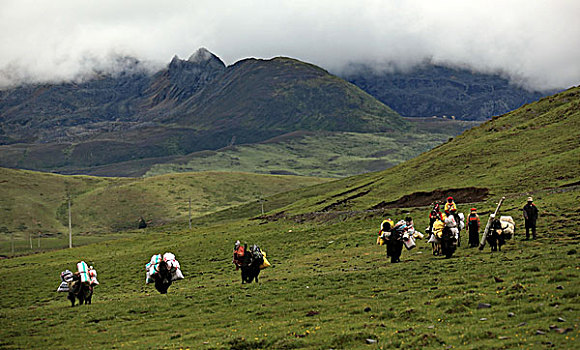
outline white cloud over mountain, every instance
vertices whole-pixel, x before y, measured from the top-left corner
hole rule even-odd
[[[346,1],[337,0],[287,1],[176,0],[165,2],[146,0],[73,0],[38,1],[26,0],[1,0],[0,5],[0,86],[26,81],[54,81],[78,78],[96,68],[100,70],[113,69],[118,55],[131,55],[158,67],[168,63],[173,56],[188,57],[200,47],[206,47],[230,64],[247,57],[268,58],[276,56],[288,56],[316,64],[337,73],[351,62],[371,63],[377,67],[408,67],[428,59],[435,62],[462,66],[485,72],[501,72],[516,82],[539,89],[563,88],[580,84],[580,2],[569,0],[476,0],[470,1],[448,0],[374,0]]]

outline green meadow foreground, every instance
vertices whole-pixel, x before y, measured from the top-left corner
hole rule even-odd
[[[576,190],[563,193],[541,193],[536,201],[540,209],[539,240],[521,241],[523,230],[517,208],[504,213],[516,217],[519,225],[516,236],[498,253],[460,247],[452,259],[432,257],[430,246],[421,241],[415,250],[403,252],[403,263],[391,264],[386,261],[384,247],[375,246],[376,231],[383,216],[403,217],[406,211],[372,212],[349,218],[339,216],[329,221],[315,220],[306,222],[246,220],[197,227],[191,232],[179,227],[151,230],[139,237],[1,261],[2,348],[74,348],[81,341],[90,348],[247,349],[335,348],[339,349],[368,348],[540,348],[552,346],[559,349],[577,347],[579,334],[580,284],[578,233],[571,216],[558,214],[567,206],[575,216],[579,213],[580,193]],[[73,267],[79,258],[91,263],[98,269],[101,285],[96,287],[92,305],[71,308],[64,293],[56,293],[60,271]],[[231,261],[231,250],[235,239],[261,244],[273,266],[262,271],[260,284],[243,285]],[[144,265],[153,253],[173,251],[181,263],[186,279],[173,284],[166,295],[159,295],[152,285],[145,285]],[[427,224],[424,208],[411,211],[419,229]],[[483,219],[493,208],[494,202],[480,204]],[[522,203],[523,197],[507,199],[506,205]],[[491,308],[478,308],[479,303],[489,303]],[[367,346],[367,338],[378,341]]]
[[[85,348],[184,349],[381,349],[454,348],[481,349],[539,348],[578,349],[580,328],[580,234],[580,88],[573,88],[493,119],[416,158],[386,170],[323,183],[269,196],[264,216],[252,190],[239,207],[224,205],[195,218],[192,230],[187,229],[187,220],[170,220],[171,224],[149,228],[138,233],[126,232],[127,237],[79,247],[0,260],[0,316],[3,326],[0,332],[0,349]],[[451,259],[431,256],[431,247],[421,240],[415,249],[403,252],[401,264],[390,264],[385,257],[385,247],[375,245],[379,225],[386,216],[398,220],[410,215],[421,232],[426,227],[430,203],[453,195],[461,212],[477,207],[483,227],[501,195],[506,197],[500,214],[513,216],[517,225],[515,237],[498,252],[465,248],[466,234],[462,233],[463,243]],[[95,288],[92,305],[71,308],[64,294],[55,292],[61,271],[72,268],[81,259],[96,267],[101,285]],[[273,265],[262,272],[259,285],[241,285],[240,273],[232,265],[232,247],[237,239],[250,244],[258,243]],[[181,264],[185,279],[172,284],[167,295],[161,295],[150,285],[145,285],[145,266],[152,254],[173,252]],[[539,209],[538,240],[525,241],[521,209],[530,194]],[[174,194],[166,196],[164,208],[178,205]]]

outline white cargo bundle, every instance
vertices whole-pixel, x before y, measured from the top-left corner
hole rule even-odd
[[[175,259],[175,255],[171,253],[168,252],[163,255],[163,260],[166,262],[168,269],[172,271],[180,268],[180,266],[179,262]]]
[[[146,284],[148,284],[154,282],[152,276],[156,274],[158,270],[159,263],[160,263],[162,258],[161,254],[156,254],[151,257],[150,262],[145,265],[146,273]]]
[[[427,242],[428,243],[433,243],[438,244],[440,243],[440,239],[434,234],[432,234]]]
[[[77,268],[80,275],[80,279],[82,283],[87,282],[91,283],[90,282],[89,270],[88,265],[83,261],[79,261],[81,262],[77,263]]]
[[[403,236],[403,241],[405,246],[407,250],[410,250],[416,247],[416,244],[414,239],[412,235],[407,232]]]
[[[172,272],[172,281],[174,281],[184,279],[184,276],[179,268],[176,269],[176,270]]]
[[[69,270],[68,269],[60,273],[61,282],[58,288],[57,287],[57,292],[69,292],[69,285],[73,280],[73,273]]]
[[[166,262],[167,266],[170,271],[172,275],[172,281],[181,280],[179,279],[184,279],[184,277],[180,269],[180,263],[176,260],[175,255],[169,252],[166,252],[163,256],[163,260]]]
[[[69,286],[67,282],[64,281],[63,280],[57,289],[57,292],[69,292]]]
[[[445,226],[451,228],[456,228],[457,226],[457,224],[453,215],[450,215],[445,218]]]
[[[500,218],[500,222],[503,232],[503,233],[507,234],[512,235],[515,233],[515,223],[512,217],[510,216],[501,216]]]
[[[515,226],[515,222],[511,216],[500,216],[500,221],[502,222],[506,222],[510,223],[514,226]]]
[[[460,212],[459,214],[458,212],[458,216],[460,220],[459,225],[460,230],[464,230],[465,228],[465,218],[464,214]]]
[[[145,266],[146,272],[146,284],[154,282],[153,276],[159,271],[159,262],[164,261],[172,276],[172,281],[184,279],[184,276],[180,269],[180,263],[176,260],[175,255],[167,251],[164,255],[158,254],[152,256],[150,262]]]
[[[459,229],[456,227],[451,227],[450,230],[454,238],[457,240],[459,239]]]

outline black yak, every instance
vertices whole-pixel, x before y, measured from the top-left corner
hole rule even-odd
[[[71,307],[75,307],[75,301],[77,298],[80,306],[84,303],[88,305],[92,303],[93,286],[87,282],[81,282],[80,274],[77,273],[73,274],[72,281],[69,285],[68,299],[71,301]]]
[[[234,248],[234,257],[233,261],[237,268],[241,269],[241,274],[242,284],[247,283],[252,283],[252,281],[259,282],[259,278],[258,277],[260,272],[261,266],[264,262],[264,256],[260,249],[256,244],[249,249],[247,249],[247,245],[241,246],[240,242],[237,241]]]
[[[166,262],[162,260],[159,263],[158,272],[151,277],[154,279],[155,287],[161,294],[166,294],[168,289],[172,283],[172,275],[168,267]]]
[[[500,220],[498,219],[494,219],[491,225],[490,230],[486,237],[486,240],[489,244],[492,252],[495,251],[501,251],[501,247],[505,242],[505,238]]]

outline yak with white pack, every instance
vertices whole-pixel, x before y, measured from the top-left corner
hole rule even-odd
[[[168,252],[162,255],[160,254],[153,255],[150,260],[150,262],[145,265],[146,273],[146,284],[153,283],[155,284],[155,288],[162,294],[166,294],[168,289],[173,282],[184,278],[183,274],[181,271],[180,265],[174,254]]]

